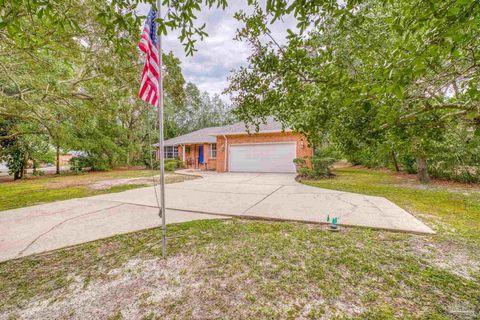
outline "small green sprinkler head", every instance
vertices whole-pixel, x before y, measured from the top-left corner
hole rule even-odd
[[[333,231],[338,231],[340,230],[338,226],[337,225],[338,218],[337,217],[333,217],[332,222],[329,227],[328,230]]]

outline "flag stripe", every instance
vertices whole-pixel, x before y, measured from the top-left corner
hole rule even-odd
[[[155,106],[158,100],[159,92],[160,75],[159,56],[157,46],[157,25],[155,21],[156,13],[152,8],[147,17],[140,41],[138,45],[139,49],[146,54],[145,64],[142,73],[142,78],[139,93],[139,98]]]

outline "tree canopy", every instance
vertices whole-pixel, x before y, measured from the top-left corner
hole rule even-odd
[[[79,31],[81,27],[75,15],[70,14],[75,8],[77,0],[0,0],[0,30],[5,33],[12,39],[23,46],[27,46],[33,43],[42,43],[46,40],[40,35],[33,32],[29,34],[21,22],[21,18],[26,17],[43,21],[50,31],[60,34]],[[197,21],[198,14],[203,10],[214,8],[224,9],[229,5],[229,0],[184,0],[180,1],[162,0],[163,13],[161,19],[157,19],[160,34],[165,34],[172,30],[178,31],[178,39],[184,46],[186,53],[191,55],[196,51],[195,43],[208,35],[205,31],[206,25]],[[90,18],[96,21],[102,28],[103,33],[115,46],[117,50],[122,50],[129,41],[128,35],[135,35],[140,27],[143,17],[138,10],[140,4],[148,4],[155,8],[156,0],[112,0],[107,4],[97,3],[92,6]],[[270,22],[274,22],[287,15],[294,16],[298,22],[298,28],[302,32],[312,25],[319,25],[322,20],[322,13],[326,12],[343,13],[345,8],[350,9],[360,0],[346,1],[345,6],[333,0],[318,0],[314,1],[294,0],[266,0],[264,4],[266,14]],[[246,5],[253,8],[260,5],[258,0],[247,0]]]
[[[246,5],[253,9],[253,13],[238,12],[235,17],[245,24],[236,36],[239,41],[247,41],[252,48],[249,64],[232,75],[229,88],[238,118],[250,122],[272,115],[285,124],[306,135],[312,145],[332,145],[353,162],[370,166],[389,165],[412,172],[417,171],[421,179],[428,180],[428,170],[434,175],[475,181],[479,179],[479,76],[478,57],[480,13],[478,1],[469,0],[435,1],[408,0],[396,1],[353,0],[347,1],[323,0],[313,1],[293,0],[247,0]],[[141,3],[155,5],[155,1],[139,0],[89,0],[80,2],[71,0],[5,0],[0,3],[1,88],[0,107],[4,140],[21,144],[28,135],[46,135],[50,144],[85,148],[109,165],[138,162],[147,130],[155,122],[151,110],[135,99],[139,58],[135,46],[143,17],[137,11]],[[179,61],[170,53],[165,58],[166,136],[173,136],[195,128],[223,123],[230,120],[228,108],[219,98],[201,94],[194,84],[185,84]],[[197,19],[198,12],[214,7],[226,8],[228,0],[202,0],[178,1],[162,0],[164,10],[158,22],[160,34],[176,29],[187,54],[195,53],[195,43],[207,35]],[[287,30],[288,42],[281,46],[271,35],[268,25],[287,16],[295,17],[297,23],[296,30]]]
[[[0,128],[0,161],[5,160],[15,178],[21,178],[28,162],[40,160],[54,148],[57,152],[73,150],[81,151],[89,156],[92,168],[101,169],[117,166],[141,164],[148,159],[149,146],[158,136],[156,109],[137,98],[140,77],[143,61],[138,49],[139,29],[134,33],[122,32],[120,43],[113,41],[110,34],[106,33],[104,23],[98,19],[98,10],[109,7],[106,0],[88,0],[80,1],[28,2],[29,6],[22,7],[16,3],[8,3],[3,7],[0,34]],[[211,98],[207,93],[200,93],[194,84],[186,85],[179,60],[171,53],[163,53],[166,124],[165,135],[167,139],[192,128],[192,121],[197,125],[223,124],[227,116],[228,106],[216,97]],[[198,114],[189,111],[192,107],[191,100],[198,96],[201,104],[195,107],[202,111],[204,122],[191,119]],[[63,23],[52,12],[59,14],[60,10]],[[218,118],[218,107],[225,111]]]
[[[269,34],[267,13],[259,6],[251,16],[241,12],[237,16],[246,26],[238,32],[237,39],[249,42],[253,50],[248,66],[240,69],[232,76],[229,90],[233,95],[237,116],[247,121],[254,121],[258,117],[273,115],[286,125],[306,134],[312,144],[330,143],[340,149],[349,160],[371,166],[394,163],[398,169],[398,156],[408,170],[419,171],[421,179],[427,180],[427,161],[432,172],[438,175],[461,176],[467,179],[478,179],[479,129],[480,120],[479,87],[480,4],[475,1],[449,1],[433,2],[416,0],[383,2],[372,1],[350,2],[338,11],[323,10],[306,35],[289,32],[288,44],[281,46]],[[270,41],[261,41],[264,35],[270,36]]]

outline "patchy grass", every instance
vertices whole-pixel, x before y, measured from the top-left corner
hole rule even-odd
[[[96,195],[107,193],[118,192],[145,186],[152,183],[151,180],[152,174],[158,174],[158,171],[144,170],[115,170],[106,172],[89,172],[78,174],[69,174],[57,176],[47,176],[31,179],[4,182],[0,183],[0,211],[29,206],[44,203]],[[103,182],[114,181],[118,179],[128,179],[130,178],[145,178],[137,181],[129,182],[122,184],[99,190],[91,187],[94,183]],[[183,181],[189,177],[171,174],[166,176],[166,183],[171,183]]]
[[[439,235],[448,238],[456,238],[461,241],[469,240],[480,246],[480,186],[455,184],[453,187],[440,182],[427,186],[419,183],[411,176],[403,174],[396,174],[386,171],[355,168],[344,168],[335,170],[336,178],[313,181],[304,181],[306,184],[319,187],[385,197],[425,220],[438,231]]]
[[[415,235],[357,228],[344,228],[338,233],[330,233],[324,226],[292,223],[249,221],[235,219],[197,221],[169,226],[168,259],[160,258],[160,229],[155,229],[123,235],[41,255],[0,263],[0,318],[31,318],[190,319],[477,319],[480,314],[480,250],[478,240],[478,196],[476,187],[449,189],[442,185],[426,188],[411,181],[410,177],[379,171],[350,168],[337,170],[337,178],[306,182],[312,185],[387,197],[421,217],[438,231],[438,235]]]
[[[219,221],[211,220],[172,225],[169,229],[169,259],[161,260],[159,244],[160,232],[156,229],[119,236],[40,256],[29,257],[0,264],[0,316],[45,317],[59,318],[67,314],[71,318],[100,317],[164,319],[261,318],[294,318],[419,319],[447,319],[461,314],[466,319],[474,317],[478,303],[480,288],[478,274],[465,277],[433,263],[430,253],[419,249],[418,243],[428,244],[428,237],[362,229],[345,229],[340,233],[330,233],[321,226],[301,224],[232,220]]]

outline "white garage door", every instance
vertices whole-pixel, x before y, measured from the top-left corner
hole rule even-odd
[[[268,143],[264,144],[249,144],[229,145],[229,171],[234,172],[295,172],[296,170],[293,160],[296,156],[296,143]]]

